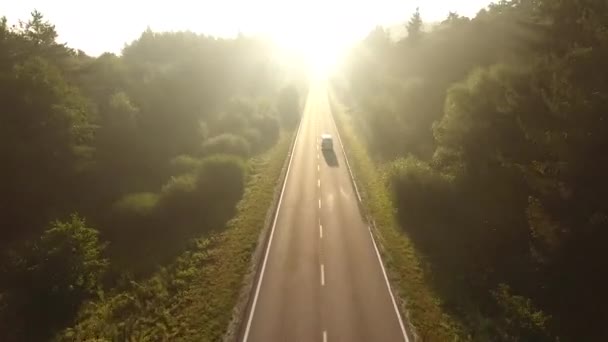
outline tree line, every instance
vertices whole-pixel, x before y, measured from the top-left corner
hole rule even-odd
[[[473,341],[603,340],[608,332],[604,323],[608,310],[605,242],[608,236],[607,168],[606,151],[608,144],[608,76],[606,69],[608,58],[608,3],[600,0],[551,1],[547,0],[500,0],[470,18],[453,13],[430,30],[422,31],[423,13],[417,12],[406,25],[409,35],[396,41],[380,26],[352,51],[333,84],[341,97],[355,107],[354,118],[394,197],[395,208],[402,226],[424,258],[428,274],[446,309],[458,318]]]
[[[189,241],[210,231],[222,229],[235,212],[236,205],[243,194],[250,167],[247,160],[271,148],[285,132],[290,132],[299,120],[301,94],[305,87],[302,77],[286,71],[275,57],[276,47],[264,40],[242,36],[231,39],[221,39],[189,32],[160,33],[147,29],[134,41],[126,45],[120,55],[108,53],[93,57],[58,42],[55,26],[45,20],[41,13],[34,11],[30,19],[11,26],[6,18],[0,19],[0,210],[2,221],[0,232],[0,337],[3,341],[45,340],[71,321],[83,302],[146,275],[172,260],[188,246]]]

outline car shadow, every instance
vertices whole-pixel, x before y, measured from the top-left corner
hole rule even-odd
[[[339,167],[339,163],[337,157],[337,156],[333,150],[323,150],[322,152],[325,160],[328,166],[333,167]]]

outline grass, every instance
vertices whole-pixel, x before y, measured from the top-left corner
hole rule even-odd
[[[74,326],[55,338],[60,341],[221,341],[234,315],[238,315],[233,310],[239,301],[245,277],[251,273],[252,255],[258,244],[261,231],[267,225],[267,217],[272,209],[284,164],[290,146],[291,136],[283,136],[277,145],[263,155],[249,161],[252,172],[243,198],[239,203],[236,216],[228,222],[225,229],[199,239],[171,265],[161,269],[149,279],[141,283],[129,282],[125,289],[107,296],[100,292],[100,299],[89,303],[82,310]]]
[[[329,98],[335,120],[358,187],[361,193],[363,208],[366,214],[375,224],[374,235],[381,251],[382,257],[393,289],[401,300],[400,306],[401,312],[405,313],[408,323],[414,327],[416,340],[429,341],[454,341],[465,340],[463,331],[456,321],[443,310],[439,298],[432,290],[430,283],[426,280],[421,260],[409,238],[400,229],[396,216],[396,210],[390,194],[378,170],[371,159],[363,142],[357,138],[356,130],[345,108],[332,94]]]

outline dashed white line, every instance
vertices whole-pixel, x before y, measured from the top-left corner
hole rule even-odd
[[[323,342],[327,342],[328,341],[327,336],[327,331],[323,331]]]
[[[321,154],[317,153],[317,159],[320,159],[320,155]]]
[[[320,186],[320,179],[319,178],[317,183],[319,188]]]
[[[323,286],[325,285],[325,281],[324,266],[322,263],[320,267],[321,273],[321,285]]]
[[[321,199],[318,200],[319,208],[320,210],[321,208]]]
[[[320,165],[317,165],[317,168],[319,172],[320,170]]]
[[[322,225],[319,225],[319,231],[321,240],[323,237],[323,229]]]
[[[409,338],[406,332],[404,324],[398,308],[397,303],[393,294],[383,262],[371,229],[372,228],[368,226],[369,233],[374,246],[376,253],[387,287],[396,315],[398,319],[402,334],[405,342],[409,342]],[[352,170],[349,164],[347,156],[342,142],[340,136],[337,126],[333,117],[330,112],[331,119],[336,130],[336,134],[341,147],[350,176],[353,181],[353,185],[359,202],[361,202],[361,197],[356,184],[354,181]]]

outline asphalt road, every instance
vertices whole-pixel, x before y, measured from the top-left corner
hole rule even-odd
[[[241,336],[243,341],[259,342],[280,341],[407,341],[401,320],[397,312],[369,229],[359,213],[357,199],[331,114],[325,84],[318,84],[311,87],[297,137],[278,210],[260,273],[254,285],[254,294]],[[334,152],[325,152],[320,149],[320,135],[329,132],[334,138]]]

